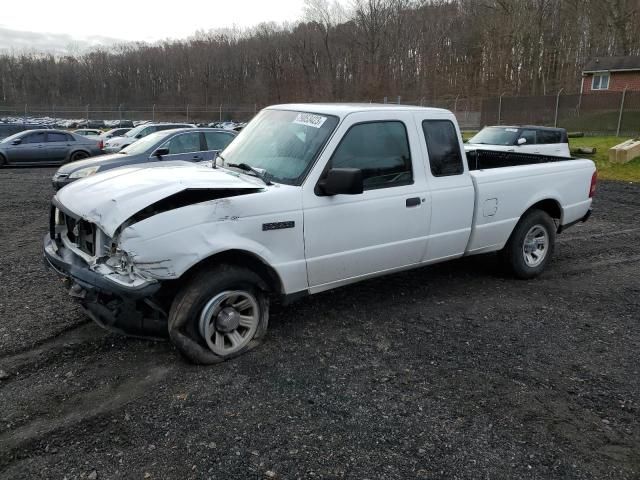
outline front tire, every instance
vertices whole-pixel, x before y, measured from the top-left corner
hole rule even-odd
[[[514,276],[521,279],[531,279],[541,274],[552,257],[555,245],[556,231],[556,225],[552,218],[545,212],[540,210],[531,210],[520,219],[502,253],[503,260],[507,267]]]
[[[171,340],[183,356],[193,363],[207,365],[218,363],[238,356],[259,345],[266,332],[268,325],[269,303],[262,281],[258,275],[245,268],[227,265],[222,265],[212,269],[202,270],[194,275],[178,293],[173,301],[169,314],[168,327]]]
[[[6,158],[2,155],[0,155],[0,167],[3,167],[7,165],[7,163]]]

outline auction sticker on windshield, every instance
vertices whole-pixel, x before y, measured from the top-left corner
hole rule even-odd
[[[517,133],[518,131],[518,129],[510,128],[506,128],[505,131],[510,132]]]
[[[320,115],[305,113],[299,113],[293,121],[293,123],[299,124],[316,128],[320,128],[328,118]]]

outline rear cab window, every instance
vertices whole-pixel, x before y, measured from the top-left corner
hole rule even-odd
[[[429,159],[430,169],[433,176],[438,177],[457,175],[464,173],[464,166],[460,149],[459,141],[456,129],[452,121],[448,120],[423,120],[422,127],[427,147]]]

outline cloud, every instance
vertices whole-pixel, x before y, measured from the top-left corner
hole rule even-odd
[[[17,30],[4,27],[0,25],[0,53],[21,53],[28,52],[49,53],[61,55],[66,54],[77,54],[102,46],[109,46],[126,43],[126,41],[120,39],[104,36],[73,37],[69,34],[55,33],[43,33]]]

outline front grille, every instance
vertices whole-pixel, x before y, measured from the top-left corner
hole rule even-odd
[[[61,223],[67,228],[66,237],[79,248],[82,252],[95,257],[96,245],[96,225],[81,219],[78,219],[59,211],[58,215]],[[50,236],[55,240],[56,232],[56,227],[55,218],[56,208],[52,205],[50,220]]]

